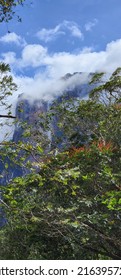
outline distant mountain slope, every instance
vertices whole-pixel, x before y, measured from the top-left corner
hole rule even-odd
[[[12,141],[16,143],[18,143],[18,141],[22,141],[26,142],[28,141],[34,144],[34,141],[37,141],[37,134],[42,131],[41,130],[39,123],[41,114],[46,113],[51,104],[51,102],[47,101],[44,100],[44,96],[43,95],[43,99],[32,100],[30,100],[30,101],[25,98],[23,94],[18,97],[18,101],[16,107],[16,116],[18,120],[18,122],[16,123]],[[88,97],[89,92],[91,88],[86,82],[83,83],[83,79],[85,81],[84,74],[80,72],[81,73],[67,74],[60,79],[64,80],[68,80],[67,87],[63,92],[59,92],[59,96],[54,99],[59,103],[62,102],[62,97],[64,92],[64,99],[73,98],[87,99]],[[24,173],[23,172],[20,167],[15,168],[11,167],[11,169],[7,171],[7,175],[5,175],[4,164],[0,162],[0,168],[2,175],[3,173],[3,177],[0,181],[0,183],[4,184],[12,178],[19,176],[20,176]],[[29,131],[29,135],[28,137],[24,137],[23,135],[25,128]],[[57,133],[56,128],[56,116],[53,125],[53,129],[55,134]],[[92,75],[91,73],[90,76]],[[34,92],[33,95],[34,97]]]
[[[25,95],[20,95],[16,106],[16,116],[18,120],[18,121],[15,126],[12,142],[18,143],[20,141],[29,142],[34,145],[34,141],[37,141],[38,133],[42,131],[39,125],[39,121],[41,116],[41,114],[46,113],[51,104],[51,102],[47,101],[44,100],[44,96],[43,95],[43,99],[30,101],[23,96]],[[64,98],[66,99],[71,98],[69,97],[74,98],[87,99],[90,89],[91,89],[88,83],[78,82],[73,84],[72,81],[70,83],[69,79],[71,79],[77,75],[78,75],[78,79],[80,78],[81,80],[82,73],[76,73],[72,74],[68,74],[63,77],[62,76],[62,80],[68,80],[67,87],[64,91],[60,92],[59,93],[57,97],[54,99],[59,103],[63,102],[62,101],[62,96],[64,92]],[[0,183],[1,185],[5,185],[12,179],[19,176],[24,176],[28,171],[21,167],[14,165],[16,166],[11,166],[10,161],[7,157],[4,161],[4,163],[0,161],[0,167],[1,175],[3,175],[3,178],[0,178]],[[54,133],[56,134],[58,133],[56,124],[57,120],[55,116],[55,120],[52,124]],[[3,216],[4,215],[0,213],[0,225],[2,225],[4,221]],[[24,132],[25,128],[29,131],[29,135],[28,137],[24,137]],[[7,163],[9,167],[6,171],[5,167],[5,163]],[[52,142],[54,142],[54,138],[52,136]],[[31,156],[29,159],[31,160]]]

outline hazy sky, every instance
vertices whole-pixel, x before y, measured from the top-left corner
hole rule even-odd
[[[9,24],[3,23],[1,24],[0,35],[0,58],[11,65],[12,72],[19,87],[19,93],[23,92],[33,98],[37,96],[42,96],[47,94],[47,98],[49,98],[48,92],[51,87],[51,95],[53,90],[57,90],[57,83],[58,79],[67,73],[72,73],[77,71],[82,72],[106,71],[110,72],[119,66],[121,66],[121,9],[121,0],[31,0],[26,0],[23,8],[17,7],[17,13],[22,17],[22,23],[17,22],[16,17]]]

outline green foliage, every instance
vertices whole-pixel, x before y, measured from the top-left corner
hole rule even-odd
[[[103,198],[103,204],[107,205],[108,209],[113,210],[121,211],[121,191],[119,187],[119,190],[116,192],[117,191],[113,191],[107,192]]]
[[[109,78],[108,82],[107,79],[108,78],[104,76],[107,74],[103,75],[103,73],[95,74],[94,75],[90,83],[94,83],[96,82],[97,85],[96,86],[90,93],[90,97],[97,102],[100,102],[105,104],[106,105],[110,105],[116,103],[114,102],[119,102],[120,98],[121,98],[121,94],[120,90],[121,86],[121,75],[120,77],[121,72],[121,68],[120,67],[116,69]],[[97,82],[99,82],[99,86],[97,83]],[[103,78],[103,79],[100,78],[104,77]]]
[[[29,134],[26,142],[14,143],[15,156],[11,155],[16,164],[27,164],[26,160],[29,154],[33,157],[28,164],[29,174],[23,177],[16,178],[10,182],[7,186],[1,186],[3,196],[1,200],[1,206],[6,215],[7,223],[1,230],[0,235],[0,245],[1,249],[0,254],[0,259],[121,259],[121,240],[120,236],[121,228],[121,187],[120,183],[121,175],[121,156],[120,133],[121,118],[120,95],[120,69],[117,69],[105,83],[100,81],[101,85],[93,90],[88,100],[76,100],[63,98],[61,103],[53,104],[47,116],[43,116],[43,135],[50,129],[55,142],[49,150],[44,151],[42,144],[43,140],[40,137],[40,144],[37,140],[34,148],[29,141]],[[96,83],[99,78],[103,79],[102,73],[93,78],[91,82]],[[57,123],[56,128],[57,134],[52,130],[52,123]],[[12,143],[6,147],[10,151]],[[24,151],[19,161],[19,154]],[[6,170],[8,170],[8,165],[6,164]]]
[[[23,5],[23,4],[25,0],[0,0],[0,22],[4,22],[2,21],[8,22],[12,19],[15,14],[15,8],[19,5]],[[21,21],[20,17],[18,15],[18,21]]]
[[[61,153],[46,162],[41,164],[41,168],[39,174],[34,173],[29,175],[24,178],[17,178],[7,187],[3,188],[6,213],[10,228],[16,230],[16,234],[22,230],[27,237],[25,243],[22,241],[25,248],[33,250],[33,254],[36,247],[38,244],[37,256],[43,259],[54,258],[61,259],[66,258],[83,259],[100,258],[107,255],[107,258],[120,258],[120,248],[119,231],[120,219],[117,215],[116,210],[106,207],[105,197],[111,189],[116,196],[115,186],[111,185],[112,175],[110,163],[110,148],[103,149],[101,145],[101,152],[95,143],[88,149],[76,149],[72,152]],[[58,240],[57,244],[63,249],[58,251],[54,252],[54,240]],[[22,258],[17,252],[12,258]],[[23,255],[23,258],[30,258],[30,250],[27,255]],[[46,247],[43,251],[41,244]],[[65,253],[65,245],[68,252]],[[51,249],[48,254],[47,248]],[[13,243],[13,251],[15,248]],[[45,238],[47,245],[45,243]]]
[[[2,106],[2,109],[5,110],[6,114],[7,116],[8,114],[8,119],[11,114],[10,108],[11,110],[11,104],[8,104],[7,99],[7,98],[13,94],[13,92],[17,90],[17,86],[16,85],[13,81],[13,79],[11,75],[8,73],[10,73],[10,69],[9,65],[1,62],[0,65],[0,106]],[[2,115],[1,116],[2,118]],[[4,118],[4,115],[3,116]]]

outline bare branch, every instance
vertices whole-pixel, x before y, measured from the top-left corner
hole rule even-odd
[[[0,115],[0,118],[11,118],[16,119],[16,116],[8,115]]]

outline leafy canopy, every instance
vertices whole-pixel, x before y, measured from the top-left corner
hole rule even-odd
[[[42,148],[42,139],[37,138],[37,145],[30,149],[29,136],[26,143],[21,144],[20,148],[25,147],[29,153],[34,151],[34,157],[30,165],[30,171],[28,175],[16,178],[10,182],[5,187],[1,187],[3,195],[1,202],[1,206],[6,215],[7,221],[6,225],[1,229],[0,242],[1,250],[0,255],[1,259],[121,259],[121,240],[120,236],[121,228],[121,187],[120,183],[121,175],[120,171],[121,169],[121,121],[120,90],[121,86],[120,81],[120,69],[117,69],[111,76],[108,81],[101,74],[97,74],[91,79],[95,86],[91,92],[88,100],[76,100],[63,97],[62,102],[53,104],[46,116],[41,117],[41,121],[44,133],[49,130],[52,136],[52,141],[49,145],[50,149],[45,152]],[[56,122],[56,130],[54,130],[52,124]],[[97,84],[97,78],[103,78],[103,80],[98,80],[99,84]]]
[[[8,22],[12,19],[15,14],[15,8],[19,5],[23,5],[23,4],[25,0],[0,0],[0,22]],[[18,20],[21,21],[20,17],[18,15]]]

